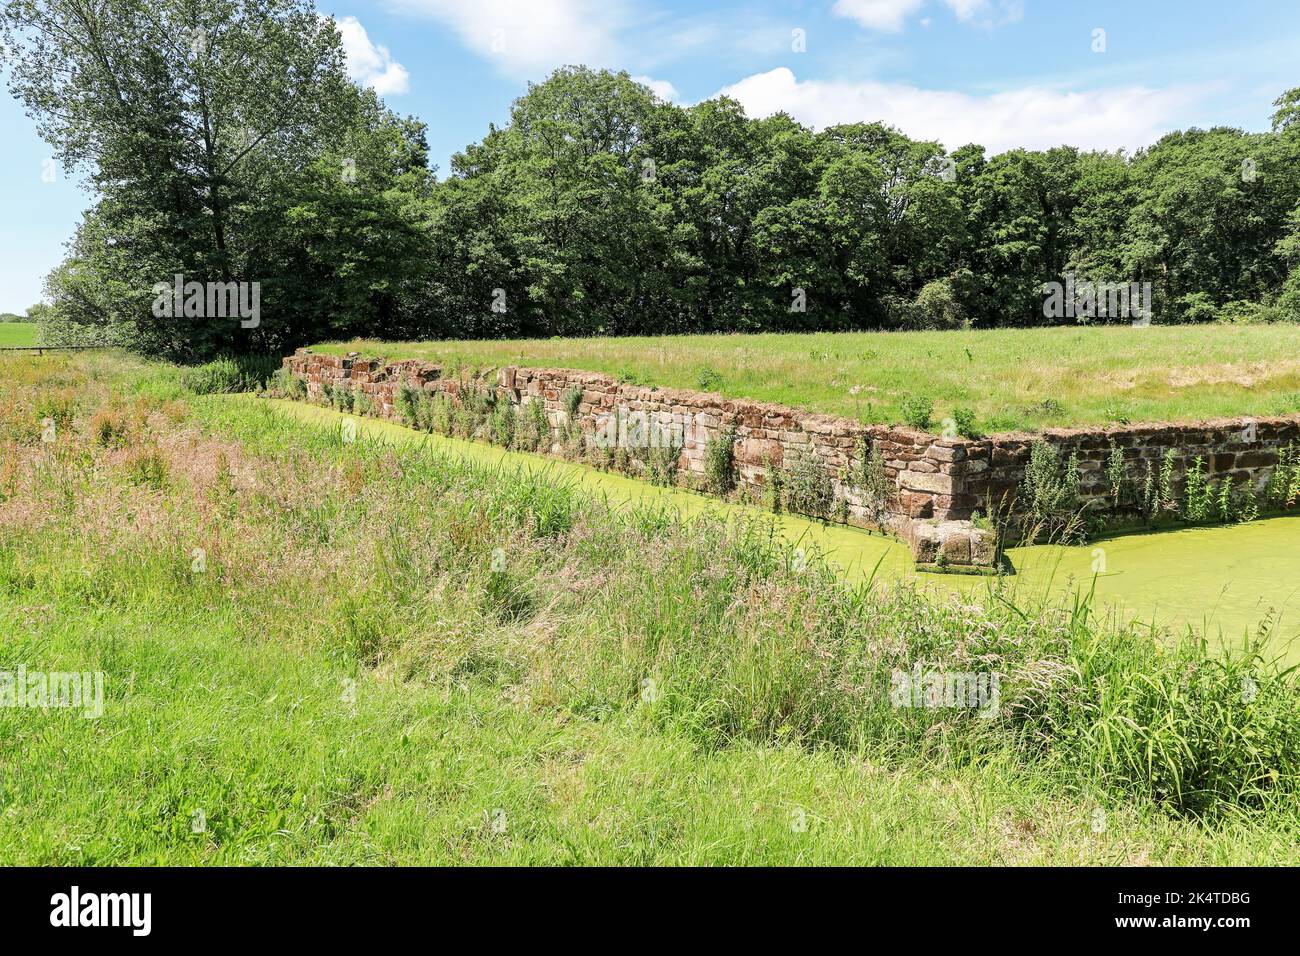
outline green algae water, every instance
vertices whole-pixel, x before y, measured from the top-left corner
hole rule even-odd
[[[1174,530],[1110,538],[1079,546],[1044,545],[1007,550],[1014,573],[1001,578],[917,573],[908,547],[895,539],[857,529],[723,502],[681,489],[664,488],[578,464],[475,442],[427,434],[377,419],[354,416],[358,435],[399,445],[423,444],[477,464],[525,467],[586,488],[614,505],[670,504],[685,515],[708,512],[760,514],[773,521],[789,544],[822,554],[850,580],[909,581],[940,596],[960,595],[974,601],[995,591],[1023,605],[1091,591],[1097,604],[1124,618],[1138,620],[1155,628],[1194,629],[1217,641],[1237,644],[1271,622],[1275,651],[1291,661],[1300,661],[1300,517],[1281,517],[1232,526]],[[273,409],[303,419],[336,427],[346,416],[333,410],[293,401],[265,400]]]

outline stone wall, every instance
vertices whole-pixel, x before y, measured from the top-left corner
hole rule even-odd
[[[725,398],[716,394],[624,384],[604,374],[564,369],[509,367],[448,376],[440,365],[414,360],[394,361],[316,354],[303,348],[283,361],[287,371],[306,382],[309,399],[321,400],[325,386],[349,387],[369,397],[377,415],[399,422],[398,393],[404,383],[457,400],[466,388],[489,389],[517,404],[542,401],[548,423],[557,431],[567,424],[566,395],[578,393],[577,422],[588,443],[603,441],[636,446],[670,430],[682,445],[676,467],[686,483],[704,476],[707,442],[732,433],[739,488],[760,494],[773,469],[813,468],[827,477],[848,523],[888,531],[908,539],[920,564],[992,566],[998,556],[989,535],[970,525],[974,512],[1010,503],[1022,480],[1033,440],[1041,438],[1059,449],[1063,457],[1078,453],[1082,496],[1092,510],[1120,524],[1136,516],[1111,502],[1106,469],[1113,443],[1122,450],[1130,480],[1140,483],[1147,460],[1157,467],[1171,449],[1179,477],[1198,455],[1204,459],[1210,478],[1227,478],[1262,489],[1278,459],[1279,449],[1300,438],[1300,419],[1241,419],[1188,424],[1054,430],[1038,435],[1002,434],[979,440],[937,437],[914,429],[870,425],[773,404]],[[867,448],[882,458],[886,495],[870,497],[848,480],[854,460]]]
[[[1239,493],[1251,488],[1258,496],[1265,488],[1284,448],[1294,443],[1300,449],[1300,417],[1238,418],[1186,423],[1128,425],[1105,428],[1049,429],[1038,435],[1007,434],[962,444],[961,453],[968,464],[963,477],[963,494],[982,502],[1009,501],[1021,484],[1033,441],[1041,439],[1053,446],[1064,461],[1077,455],[1081,504],[1093,513],[1104,517],[1109,528],[1123,527],[1141,518],[1131,489],[1143,487],[1149,468],[1156,475],[1169,455],[1176,489],[1181,495],[1187,472],[1200,457],[1203,475],[1217,483],[1227,479]],[[1117,505],[1113,500],[1107,471],[1114,447],[1122,454],[1129,491]]]
[[[962,465],[957,464],[959,440],[946,440],[911,429],[861,425],[849,420],[761,402],[725,399],[717,394],[623,384],[604,374],[564,369],[505,367],[448,378],[437,364],[411,360],[386,363],[354,356],[322,355],[302,349],[284,361],[285,368],[307,383],[309,399],[322,399],[325,385],[350,387],[369,396],[379,416],[399,422],[398,393],[402,383],[455,397],[466,388],[493,388],[516,403],[543,401],[548,420],[555,429],[566,421],[565,395],[576,389],[581,394],[577,425],[594,440],[617,427],[619,442],[637,443],[636,423],[679,430],[683,447],[677,468],[686,475],[702,476],[708,440],[732,431],[739,486],[760,491],[771,467],[789,468],[802,460],[827,473],[837,497],[847,500],[850,523],[904,534],[913,518],[967,518],[976,501],[953,496]],[[885,501],[868,501],[845,481],[852,458],[864,448],[875,448],[884,458],[884,473],[896,491]]]

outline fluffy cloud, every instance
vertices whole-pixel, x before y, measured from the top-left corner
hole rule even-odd
[[[633,80],[650,88],[661,100],[674,101],[678,99],[679,93],[671,82],[664,80],[658,80],[648,76],[634,76]]]
[[[349,76],[362,85],[372,87],[378,95],[402,94],[409,91],[409,75],[405,67],[393,60],[388,48],[373,44],[365,29],[356,18],[348,16],[337,19],[336,24],[341,36],[346,57]]]
[[[902,30],[906,18],[921,8],[926,0],[837,0],[833,8],[834,15],[853,19],[867,28],[887,32],[898,32]],[[971,0],[958,0],[958,2],[971,2]]]
[[[1176,125],[1175,117],[1198,96],[1191,89],[1154,89],[1132,86],[1069,93],[1034,86],[986,95],[918,88],[910,85],[874,82],[800,81],[785,67],[748,77],[720,92],[741,102],[750,116],[765,116],[783,110],[814,129],[847,122],[883,121],[916,138],[940,141],[949,150],[972,142],[983,145],[993,153],[1016,147],[1045,148],[1066,144],[1095,149],[1134,148],[1150,144]]]
[[[483,56],[496,58],[508,73],[535,75],[566,64],[583,64],[594,67],[614,65],[619,59],[616,32],[628,22],[627,12],[618,0],[396,0],[396,6],[406,11],[431,17],[451,27],[469,49]]]

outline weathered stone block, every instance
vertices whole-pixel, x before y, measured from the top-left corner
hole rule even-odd
[[[899,482],[902,487],[909,490],[929,492],[933,494],[954,494],[955,482],[951,476],[937,473],[933,474],[917,472],[909,469],[900,474]]]

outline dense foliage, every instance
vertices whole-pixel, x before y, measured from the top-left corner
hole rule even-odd
[[[142,352],[189,358],[220,351],[276,350],[337,335],[412,338],[619,334],[702,331],[1019,326],[1063,321],[1044,315],[1044,282],[1151,283],[1155,322],[1300,320],[1300,89],[1279,96],[1271,133],[1222,128],[1174,132],[1134,155],[1059,148],[988,155],[977,144],[946,151],[878,123],[851,123],[813,132],[784,114],[754,120],[727,97],[683,107],[661,101],[624,73],[565,67],[515,101],[508,124],[452,157],[450,176],[439,182],[428,165],[423,123],[398,117],[346,79],[338,32],[304,0],[108,0],[92,7],[77,0],[6,0],[1,17],[12,86],[68,166],[85,169],[100,199],[86,214],[66,262],[49,277],[53,330],[87,326]],[[178,273],[202,281],[257,281],[262,287],[262,319],[252,330],[227,320],[155,317],[153,285]]]

